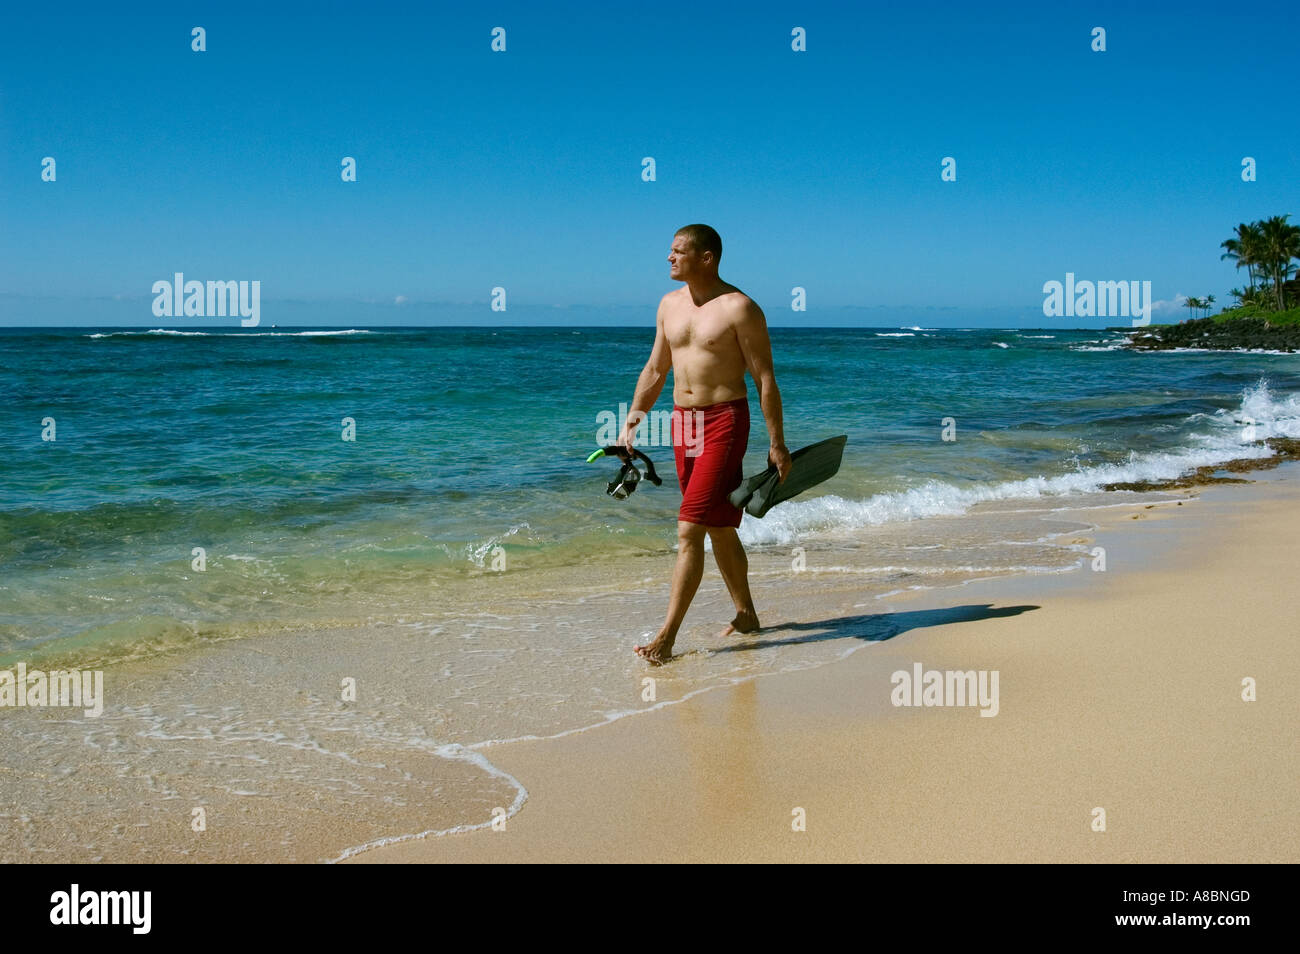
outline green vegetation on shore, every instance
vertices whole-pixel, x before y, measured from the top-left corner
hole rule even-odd
[[[1252,318],[1262,320],[1270,327],[1278,328],[1300,324],[1300,303],[1283,311],[1277,311],[1256,305],[1246,305],[1224,310],[1216,315],[1210,316],[1210,320],[1218,323],[1242,319]]]
[[[1221,243],[1224,252],[1220,259],[1235,261],[1237,269],[1247,269],[1248,283],[1246,289],[1232,289],[1231,294],[1240,304],[1212,316],[1207,314],[1215,299],[1212,294],[1202,298],[1187,297],[1184,304],[1192,311],[1193,318],[1174,324],[1148,326],[1130,339],[1129,346],[1141,350],[1165,350],[1174,348],[1257,349],[1292,352],[1300,350],[1300,281],[1290,278],[1298,271],[1293,259],[1300,259],[1300,226],[1288,224],[1289,214],[1237,225],[1235,236]],[[1198,309],[1207,312],[1205,317],[1194,317]]]

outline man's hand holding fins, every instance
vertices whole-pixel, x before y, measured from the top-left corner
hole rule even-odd
[[[775,443],[770,446],[768,457],[768,465],[776,467],[779,476],[778,485],[784,482],[793,466],[790,452],[784,443]]]

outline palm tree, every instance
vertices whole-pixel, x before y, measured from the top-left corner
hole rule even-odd
[[[1261,267],[1272,280],[1272,286],[1275,294],[1277,311],[1284,310],[1283,284],[1296,269],[1291,263],[1292,258],[1300,258],[1300,227],[1288,224],[1289,215],[1275,216],[1260,223],[1261,246],[1259,253]]]
[[[1200,299],[1188,296],[1185,299],[1184,305],[1192,311],[1191,317],[1195,318],[1195,310],[1203,306]]]
[[[1238,238],[1231,238],[1222,242],[1220,247],[1226,250],[1221,256],[1221,260],[1232,260],[1236,269],[1247,267],[1250,278],[1250,287],[1254,286],[1253,271],[1253,266],[1248,264],[1243,252],[1243,238],[1245,230],[1250,227],[1243,223],[1237,226]]]
[[[1264,243],[1262,233],[1262,223],[1257,221],[1248,225],[1242,248],[1243,255],[1247,264],[1252,285],[1259,279],[1264,251]]]
[[[1236,227],[1236,237],[1224,241],[1220,246],[1226,250],[1220,260],[1234,260],[1236,268],[1247,267],[1249,279],[1248,290],[1253,290],[1256,284],[1257,270],[1260,266],[1262,246],[1261,222],[1241,223]]]
[[[1214,295],[1211,294],[1202,300],[1202,305],[1206,310],[1206,316],[1208,317],[1210,307],[1214,304],[1216,300]]]

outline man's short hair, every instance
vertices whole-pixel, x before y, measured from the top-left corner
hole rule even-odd
[[[722,243],[718,232],[708,225],[702,224],[691,224],[680,229],[674,234],[686,236],[697,253],[701,254],[705,251],[712,251],[715,264],[719,262],[722,254]]]

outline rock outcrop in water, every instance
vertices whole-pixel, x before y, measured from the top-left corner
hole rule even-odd
[[[1138,350],[1168,350],[1178,348],[1237,349],[1257,349],[1293,352],[1300,348],[1300,325],[1290,324],[1280,326],[1270,325],[1266,319],[1257,317],[1245,317],[1222,321],[1207,317],[1170,325],[1153,326],[1133,335],[1126,346]]]

